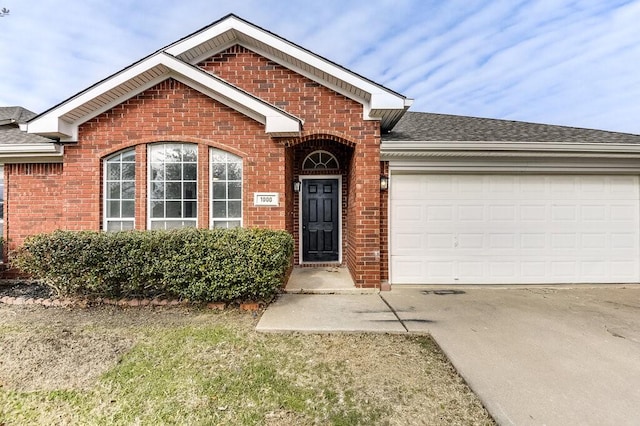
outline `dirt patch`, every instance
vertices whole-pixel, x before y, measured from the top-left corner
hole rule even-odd
[[[89,388],[99,376],[117,363],[120,358],[133,344],[133,340],[122,336],[53,328],[45,332],[39,330],[29,333],[9,334],[0,338],[2,349],[0,356],[0,384],[7,389],[25,391]]]
[[[93,385],[100,375],[118,363],[122,356],[137,342],[144,338],[144,328],[179,326],[197,320],[198,315],[192,310],[167,308],[127,309],[112,307],[98,307],[87,309],[46,308],[38,306],[8,306],[0,304],[0,385],[5,389],[24,391],[86,389]]]

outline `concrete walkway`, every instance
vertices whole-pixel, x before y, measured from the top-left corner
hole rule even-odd
[[[452,290],[428,288],[395,288],[389,292],[362,295],[346,294],[284,294],[264,312],[256,329],[266,332],[349,332],[430,333],[498,422],[505,425],[640,425],[640,286],[601,286],[569,288],[456,288]]]

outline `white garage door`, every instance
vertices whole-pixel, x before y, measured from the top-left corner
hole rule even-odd
[[[560,283],[614,283],[639,282],[639,184],[637,176],[459,175],[392,175],[390,194],[391,280],[392,284],[511,284]]]

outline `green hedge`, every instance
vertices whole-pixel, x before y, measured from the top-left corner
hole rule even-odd
[[[189,229],[166,231],[128,231],[112,233],[83,231],[61,231],[29,237],[13,258],[14,266],[51,286],[60,296],[121,297],[164,297],[184,299],[196,302],[217,301],[225,302],[234,301],[264,300],[274,295],[281,286],[291,261],[293,242],[291,235],[284,231],[236,228],[207,230]]]

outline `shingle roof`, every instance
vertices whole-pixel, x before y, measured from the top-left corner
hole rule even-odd
[[[11,107],[0,107],[0,124],[3,125],[9,122],[20,124],[25,123],[30,119],[36,116],[37,114],[33,112],[22,107],[16,106]]]
[[[485,118],[418,112],[407,112],[390,133],[382,134],[382,140],[386,142],[401,141],[489,141],[522,142],[572,142],[595,143],[635,143],[640,144],[640,135],[581,128]]]
[[[22,107],[0,107],[0,144],[28,144],[49,143],[53,140],[34,134],[29,134],[19,129],[19,124],[23,123],[36,116],[36,114]]]

